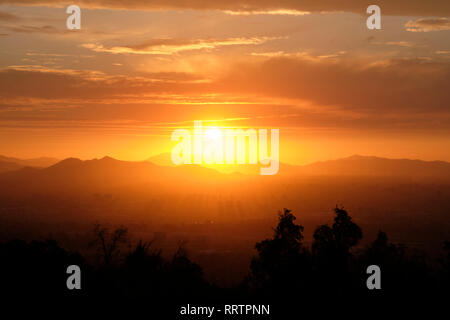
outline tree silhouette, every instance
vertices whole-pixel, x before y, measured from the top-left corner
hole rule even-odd
[[[383,289],[391,292],[400,291],[409,292],[421,290],[432,285],[428,274],[429,272],[426,262],[423,256],[418,254],[408,254],[407,248],[403,245],[390,243],[385,232],[379,231],[377,238],[364,250],[358,258],[361,272],[361,277],[364,277],[365,268],[370,265],[378,265],[382,271],[382,284]]]
[[[98,223],[94,225],[94,229],[93,231],[95,239],[91,243],[91,245],[97,245],[100,252],[102,252],[103,259],[106,266],[110,265],[120,254],[120,245],[127,242],[127,235],[128,231],[126,227],[121,226],[112,232],[107,228]]]
[[[355,246],[363,236],[361,228],[356,224],[352,220],[348,213],[344,209],[340,209],[336,207],[335,210],[336,216],[332,228],[335,240],[336,240],[338,250],[342,250],[343,252],[348,253],[351,247]]]
[[[346,210],[336,207],[334,210],[336,215],[332,227],[326,225],[322,225],[316,228],[313,236],[314,240],[312,246],[312,252],[315,266],[319,274],[317,281],[322,284],[336,288],[336,289],[343,288],[345,283],[349,283],[349,272],[350,252],[351,248],[357,244],[362,237],[362,232],[360,227],[352,221]]]
[[[180,245],[172,257],[164,258],[161,250],[152,249],[152,242],[139,241],[134,248],[122,259],[117,259],[121,252],[121,247],[127,240],[127,228],[121,227],[111,231],[97,223],[94,229],[97,245],[104,263],[95,266],[85,263],[81,255],[62,248],[53,240],[27,242],[20,239],[0,244],[0,273],[4,275],[3,286],[10,296],[83,296],[107,298],[128,297],[143,297],[157,305],[168,300],[175,304],[185,303],[186,299],[199,300],[235,297],[250,298],[272,298],[268,301],[281,302],[285,304],[319,293],[321,298],[330,293],[333,299],[343,296],[347,299],[348,295],[335,295],[343,291],[354,297],[377,294],[396,297],[427,293],[448,293],[450,261],[450,242],[445,242],[441,256],[432,260],[399,244],[390,242],[386,233],[379,231],[377,238],[367,246],[353,254],[352,250],[362,238],[362,232],[343,208],[335,208],[334,224],[317,226],[313,236],[312,252],[304,245],[303,226],[295,223],[296,218],[288,208],[278,213],[278,222],[271,237],[255,244],[257,254],[251,261],[249,273],[244,282],[233,288],[221,288],[205,282],[201,267],[189,259],[184,244]],[[82,273],[82,290],[66,290],[66,267],[73,264],[80,266]],[[372,264],[381,268],[381,291],[366,288],[367,268]]]
[[[278,224],[274,230],[273,238],[264,240],[255,245],[258,255],[251,260],[251,270],[247,279],[247,283],[251,290],[257,290],[260,294],[269,295],[283,293],[278,289],[285,288],[289,288],[294,289],[305,284],[308,278],[310,266],[310,255],[308,251],[302,244],[303,236],[303,226],[295,224],[296,217],[288,209],[284,209],[283,212],[279,212]]]

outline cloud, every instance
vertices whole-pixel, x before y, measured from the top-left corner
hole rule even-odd
[[[5,27],[5,29],[11,32],[22,33],[46,33],[50,34],[61,33],[65,33],[66,31],[59,30],[53,26],[48,25],[40,26],[36,26],[23,25],[19,26],[9,26]]]
[[[411,42],[403,41],[390,41],[385,43],[388,45],[393,46],[407,47],[409,48],[414,47],[417,45]]]
[[[21,19],[17,16],[10,13],[0,11],[0,21],[7,22],[14,22],[19,20]]]
[[[347,53],[346,51],[340,51],[327,54],[319,55],[314,55],[306,51],[292,52],[276,51],[274,52],[255,52],[251,53],[252,56],[263,57],[275,58],[276,57],[299,58],[306,61],[318,62],[325,59],[332,59],[341,57]]]
[[[106,47],[100,44],[83,44],[82,47],[98,52],[105,52],[115,54],[131,54],[154,55],[170,55],[185,51],[208,49],[209,50],[224,46],[245,45],[257,45],[276,38],[264,37],[253,37],[251,38],[239,38],[217,39],[174,39],[170,38],[166,39],[157,39],[134,45],[123,45]]]
[[[279,10],[274,10],[248,11],[243,11],[245,10],[237,11],[227,10],[223,11],[227,14],[232,15],[245,15],[243,16],[250,15],[290,15],[297,16],[308,15],[312,12],[305,11],[301,11],[289,9],[277,9]]]
[[[17,23],[28,19],[22,18],[14,14],[7,12],[0,11],[0,20],[3,24],[0,27],[2,30],[13,33],[28,33],[26,34],[35,33],[44,33],[51,34],[60,33],[64,33],[68,30],[60,30],[51,25],[32,25]],[[7,33],[3,35],[8,35]]]
[[[169,72],[165,73],[145,74],[139,77],[106,75],[100,72],[68,70],[54,70],[38,66],[16,66],[0,71],[0,95],[3,99],[22,97],[53,99],[76,99],[80,101],[103,99],[132,99],[145,102],[149,96],[153,100],[160,95],[174,101],[179,97],[184,101],[201,101],[221,103],[219,97],[232,101],[231,97],[246,97],[247,102],[258,101],[262,103],[269,100],[278,103],[301,104],[307,102],[319,111],[337,109],[366,114],[399,112],[422,113],[449,112],[450,98],[450,62],[435,62],[424,59],[407,59],[387,60],[371,63],[343,58],[312,58],[305,53],[294,56],[262,56],[257,61],[234,63],[224,73],[213,78],[192,74]]]
[[[29,56],[47,57],[69,57],[78,56],[80,55],[68,54],[51,53],[33,52],[27,52],[26,55]]]
[[[281,57],[270,57],[260,64],[243,64],[238,66],[216,84],[234,93],[247,94],[256,94],[284,99],[296,99],[300,101],[308,101],[319,108],[336,107],[340,109],[365,113],[396,112],[448,112],[450,104],[450,93],[447,89],[450,85],[450,64],[442,62],[438,63],[424,59],[401,59],[380,61],[376,63],[367,63],[363,61],[348,61],[344,59],[310,59],[306,57]]]
[[[450,97],[450,63],[428,61],[421,59],[386,60],[375,63],[345,59],[311,59],[306,55],[262,57],[256,61],[236,63],[227,68],[226,72],[216,78],[206,79],[200,75],[174,72],[146,74],[138,77],[110,75],[93,71],[58,70],[35,66],[17,66],[0,70],[0,110],[4,121],[36,119],[71,120],[77,119],[96,120],[124,119],[131,120],[149,120],[154,119],[180,121],[188,119],[198,119],[219,114],[225,117],[252,117],[256,119],[270,117],[271,125],[334,127],[373,129],[412,129],[448,130]],[[299,115],[278,120],[280,114],[294,114]],[[208,105],[207,109],[197,107],[201,105]]]
[[[450,20],[446,18],[422,18],[415,21],[408,21],[405,25],[407,31],[414,32],[426,32],[437,31],[450,30]]]
[[[98,71],[84,71],[68,69],[53,69],[38,65],[19,65],[0,70],[0,98],[4,99],[31,98],[62,100],[68,100],[87,101],[91,100],[98,101],[105,99],[126,99],[131,98],[145,101],[146,97],[153,95],[168,94],[194,94],[201,93],[203,84],[209,82],[199,76],[180,72],[164,73],[150,73],[137,77],[114,75],[108,75]]]
[[[77,3],[80,7],[91,8],[132,9],[157,10],[162,9],[174,9],[219,10],[237,12],[274,12],[282,10],[293,10],[303,12],[352,12],[364,15],[369,3],[364,0],[338,1],[332,0],[306,0],[302,1],[294,0],[230,0],[226,1],[220,0],[154,0],[150,1],[138,0],[78,0]],[[376,2],[381,8],[382,14],[408,16],[450,16],[450,2],[447,0],[380,0]],[[0,0],[0,4],[25,5],[44,5],[62,7],[73,3],[68,1],[54,0]]]

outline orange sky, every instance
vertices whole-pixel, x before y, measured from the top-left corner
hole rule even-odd
[[[218,120],[209,123],[220,126],[280,129],[280,160],[289,163],[304,163],[359,154],[389,157],[450,160],[450,6],[448,1],[378,1],[382,14],[382,30],[367,30],[366,25],[365,2],[357,0],[340,2],[327,0],[305,1],[199,1],[117,1],[113,0],[77,1],[82,10],[82,29],[75,31],[67,31],[65,7],[61,1],[0,1],[0,154],[21,157],[43,156],[92,158],[108,155],[122,159],[141,160],[172,149],[170,134],[177,127],[193,127],[193,120]]]

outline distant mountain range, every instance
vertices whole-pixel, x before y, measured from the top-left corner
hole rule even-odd
[[[340,159],[317,162],[306,165],[292,165],[280,163],[279,175],[286,175],[299,174],[308,175],[330,175],[361,176],[396,176],[423,177],[450,178],[450,163],[442,161],[430,161],[403,159],[391,159],[369,156],[354,155],[349,157]],[[259,165],[246,165],[222,165],[219,167],[209,166],[223,173],[259,174]],[[171,159],[170,153],[163,153],[146,160],[153,163],[164,166],[174,166]]]
[[[228,174],[210,168],[194,165],[171,166],[163,165],[167,158],[160,156],[156,164],[149,161],[134,162],[117,160],[109,157],[84,161],[76,158],[68,158],[46,168],[41,168],[37,166],[51,163],[54,159],[44,158],[25,160],[4,157],[0,157],[0,185],[4,186],[0,191],[14,190],[18,192],[27,190],[31,191],[42,190],[86,190],[120,187],[147,184],[163,186],[167,189],[176,188],[177,184],[190,182],[195,186],[198,182],[215,184],[225,181],[232,181],[239,177],[247,177],[246,173],[259,173],[259,165],[227,166]],[[300,175],[319,176],[341,176],[404,177],[421,179],[425,178],[443,182],[450,182],[450,163],[441,161],[427,161],[403,159],[388,159],[375,157],[357,156],[352,156],[347,158],[321,162],[300,166],[280,164],[279,174],[274,178],[285,179]],[[251,178],[264,179],[264,177],[250,175]]]
[[[4,161],[0,160],[0,173],[17,170],[23,167],[19,165],[19,164],[11,162]]]
[[[373,223],[376,231],[379,221],[415,221],[418,227],[424,223],[434,223],[439,233],[447,228],[450,203],[450,163],[444,162],[353,156],[347,158],[301,166],[280,164],[279,174],[273,176],[249,175],[241,173],[222,173],[214,169],[194,165],[170,166],[158,165],[148,161],[132,162],[119,160],[108,157],[90,160],[68,158],[46,168],[24,167],[0,174],[0,221],[16,221],[21,224],[60,221],[86,222],[108,221],[157,224],[190,221],[239,221],[247,219],[272,219],[281,207],[292,208],[303,221],[310,219],[327,219],[329,210],[336,205],[344,205],[352,209],[362,221]],[[246,169],[259,170],[259,165],[247,166],[235,166],[237,170]]]
[[[370,176],[398,176],[421,177],[433,177],[450,179],[450,163],[442,161],[430,161],[403,159],[391,159],[367,156],[354,155],[350,157],[341,159],[314,163],[309,165],[302,166],[300,170],[303,174],[320,175],[347,175]]]
[[[59,160],[55,158],[44,157],[29,159],[21,159],[10,157],[0,155],[0,173],[10,171],[17,170],[24,167],[32,167],[43,168],[48,167],[58,162]]]
[[[110,157],[105,157],[101,159],[83,160],[72,158],[65,159],[47,168],[23,167],[17,170],[0,173],[0,192],[18,192],[25,191],[36,192],[53,191],[60,192],[87,191],[120,188],[145,184],[175,186],[177,181],[193,181],[200,179],[206,181],[215,179],[220,173],[211,169],[195,166],[183,166],[175,168],[159,166],[147,161],[139,162],[134,162],[117,160]]]

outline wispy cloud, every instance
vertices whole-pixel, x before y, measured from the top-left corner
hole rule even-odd
[[[387,128],[393,125],[407,125],[413,129],[422,128],[437,130],[447,129],[450,118],[448,108],[450,97],[447,89],[450,72],[450,63],[428,61],[421,59],[406,59],[388,60],[375,64],[355,60],[320,58],[312,59],[307,53],[295,56],[277,55],[260,57],[257,61],[237,62],[217,78],[202,81],[201,75],[178,73],[164,73],[135,76],[124,76],[110,75],[95,71],[57,70],[35,65],[17,65],[0,71],[0,111],[3,110],[2,121],[12,125],[17,119],[29,123],[30,119],[55,120],[79,119],[92,121],[117,119],[122,120],[183,121],[204,116],[206,108],[199,111],[199,105],[208,105],[208,110],[213,110],[226,117],[253,117],[278,115],[282,112],[297,113],[302,115],[282,123],[295,125],[300,124],[369,128]],[[166,107],[166,112],[161,112],[162,106]]]
[[[415,21],[408,21],[405,25],[407,31],[414,32],[426,32],[437,31],[450,30],[450,20],[446,18],[422,18]]]
[[[115,54],[130,54],[153,55],[170,55],[185,51],[200,50],[209,50],[224,46],[247,45],[256,45],[261,44],[276,38],[270,37],[252,37],[250,38],[239,38],[217,39],[155,39],[144,43],[133,45],[126,45],[112,46],[108,47],[101,44],[91,44],[93,43],[82,44],[82,47],[98,52],[105,52]]]
[[[279,9],[277,10],[245,10],[239,11],[227,10],[223,11],[227,14],[232,15],[245,15],[243,16],[252,15],[290,15],[299,16],[308,15],[312,13],[308,11],[303,11],[288,9]]]
[[[195,74],[173,73],[158,73],[139,76],[114,76],[95,71],[57,70],[34,65],[13,66],[0,72],[0,97],[7,98],[27,97],[55,99],[63,98],[90,101],[118,98],[122,103],[128,99],[149,103],[161,103],[163,98],[171,103],[210,104],[253,102],[254,98],[245,99],[240,97],[257,97],[267,99],[287,99],[310,102],[316,106],[337,106],[349,110],[358,110],[364,112],[377,112],[394,109],[412,112],[417,111],[436,112],[447,111],[450,97],[447,89],[450,70],[450,63],[430,61],[426,59],[401,59],[380,61],[374,64],[346,59],[331,59],[304,53],[293,56],[283,55],[264,56],[262,60],[234,64],[223,74],[215,78],[207,79]]]
[[[346,51],[342,51],[324,54],[316,55],[312,54],[306,51],[292,52],[276,51],[274,52],[254,52],[250,54],[253,56],[272,58],[282,57],[289,58],[298,58],[309,61],[314,62],[319,62],[325,59],[330,59],[337,58],[341,57],[347,53]]]
[[[17,33],[24,33],[28,34],[35,33],[45,33],[50,34],[63,33],[67,33],[67,30],[63,30],[55,28],[54,26],[48,25],[41,26],[27,25],[21,25],[17,26],[4,26],[3,28],[8,31],[10,32]]]
[[[13,14],[6,12],[0,11],[0,21],[12,22],[16,22],[17,21],[21,19],[17,16]]]
[[[190,9],[199,10],[219,10],[233,12],[276,12],[299,12],[353,12],[361,14],[365,14],[365,9],[369,5],[366,0],[339,1],[323,0],[248,0],[154,0],[150,1],[134,0],[76,0],[78,5],[85,8],[103,8],[116,9],[165,10],[169,9],[182,10]],[[450,16],[450,2],[447,0],[379,0],[378,3],[383,10],[383,14],[409,16]],[[34,6],[43,5],[59,7],[66,6],[73,3],[69,1],[53,0],[0,0],[0,4],[27,5]]]
[[[392,46],[409,47],[407,48],[415,47],[416,45],[415,43],[404,41],[390,41],[385,43],[388,44],[386,45]]]

